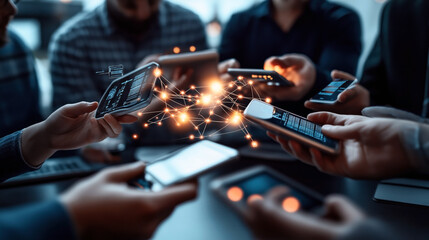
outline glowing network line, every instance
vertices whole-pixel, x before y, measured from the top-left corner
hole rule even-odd
[[[255,98],[271,103],[271,98],[262,99],[255,88],[252,80],[239,79],[227,82],[223,82],[217,79],[211,80],[208,85],[190,85],[188,89],[179,89],[166,78],[162,74],[161,70],[157,68],[154,72],[157,84],[154,90],[154,99],[159,101],[165,106],[157,111],[143,111],[138,113],[139,117],[149,113],[151,117],[141,125],[144,128],[148,128],[153,125],[162,126],[164,122],[168,121],[178,127],[187,127],[192,131],[187,138],[190,140],[200,139],[227,134],[240,131],[244,134],[244,138],[248,140],[251,146],[255,148],[260,144],[254,139],[247,129],[247,125],[243,118],[242,112],[245,107],[241,102]],[[136,134],[132,134],[132,138],[136,140],[140,137]],[[215,125],[216,129],[213,131],[207,131],[212,130],[209,126]]]

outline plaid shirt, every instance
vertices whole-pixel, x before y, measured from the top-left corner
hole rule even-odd
[[[4,46],[0,48],[0,133],[0,137],[11,133],[26,127],[41,120],[39,101],[39,89],[34,66],[34,59],[30,51],[16,34],[9,32],[9,42]]]
[[[102,5],[90,12],[80,14],[67,22],[55,33],[49,49],[50,59],[50,69],[54,88],[53,105],[55,109],[65,104],[84,100],[89,101],[99,100],[111,81],[107,76],[96,76],[96,72],[105,69],[110,65],[123,64],[125,73],[134,70],[139,62],[151,54],[170,52],[176,46],[188,48],[192,45],[201,50],[207,48],[204,27],[198,16],[190,11],[169,2],[161,1],[157,23],[150,28],[142,40],[137,42],[130,39],[117,27],[108,14],[106,4]]]

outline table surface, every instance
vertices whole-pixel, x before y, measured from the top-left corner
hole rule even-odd
[[[225,204],[211,191],[209,186],[212,179],[242,169],[255,165],[266,165],[275,169],[325,196],[334,193],[340,193],[351,199],[369,215],[388,222],[403,232],[411,232],[415,236],[429,236],[429,208],[420,207],[409,205],[400,205],[381,203],[372,200],[377,183],[376,181],[353,180],[324,174],[312,167],[297,161],[274,161],[258,159],[249,159],[243,158],[223,166],[199,178],[199,194],[196,200],[184,204],[176,208],[172,215],[160,226],[152,239],[203,239],[207,240],[230,239],[251,239],[251,232],[230,207]],[[0,208],[6,208],[15,205],[52,199],[56,197],[78,179],[69,179],[69,180],[4,189],[0,189]]]

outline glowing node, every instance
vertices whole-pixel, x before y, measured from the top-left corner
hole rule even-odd
[[[235,112],[232,117],[230,121],[231,121],[231,123],[236,125],[240,123],[242,118],[242,116],[237,112]]]
[[[142,112],[138,112],[137,114],[140,118],[143,114]]]
[[[228,199],[234,202],[238,202],[238,201],[242,200],[244,194],[242,189],[236,186],[233,186],[227,190],[227,195]]]
[[[213,93],[218,93],[222,92],[223,88],[223,86],[221,82],[217,81],[213,81],[210,85],[210,88]]]
[[[212,120],[208,118],[206,119],[205,120],[206,123],[210,123],[211,121]]]
[[[238,95],[238,99],[243,99],[243,95],[239,94],[241,95]]]
[[[154,91],[158,91],[158,88],[156,87],[154,87]]]
[[[256,148],[260,145],[259,144],[257,141],[252,141],[251,143],[251,147]]]
[[[204,95],[202,98],[202,102],[204,105],[208,105],[209,104],[212,102],[212,96],[210,95]]]
[[[170,111],[168,110],[170,109],[166,108],[165,107],[164,112],[168,113]]]
[[[197,100],[196,103],[199,104],[200,102],[200,100]]]
[[[148,123],[144,123],[143,126],[143,127],[147,128],[149,126]]]
[[[246,134],[245,138],[247,139],[251,139],[251,135],[250,134]]]
[[[179,116],[180,121],[183,123],[187,121],[189,117],[187,113],[181,113]]]
[[[161,99],[166,100],[168,98],[168,94],[166,92],[162,92],[160,96],[161,96]]]
[[[242,76],[238,76],[237,79],[241,81],[242,80],[245,78]]]
[[[190,46],[189,50],[191,51],[189,52],[195,52],[196,51],[196,47],[194,46]]]
[[[133,134],[132,137],[134,140],[135,140],[139,138],[139,135],[137,134]]]
[[[242,90],[242,88],[243,87],[239,86],[238,85],[237,90]]]
[[[180,91],[180,94],[183,95],[185,94],[185,91],[181,90],[183,91]]]
[[[263,199],[263,197],[259,194],[254,194],[250,195],[247,199],[248,204],[249,203],[255,200]]]
[[[217,99],[219,100],[216,100],[217,105],[218,104],[221,104],[221,100]]]
[[[202,140],[203,138],[204,140],[204,136],[202,134],[199,138]]]
[[[228,86],[230,88],[232,88],[234,85],[231,83],[229,83]]]
[[[195,138],[195,137],[192,133],[189,137],[190,140],[194,140]]]
[[[162,126],[162,122],[160,120],[157,124],[160,126]]]
[[[173,53],[177,54],[180,53],[181,49],[180,48],[176,46],[176,47],[173,48]]]
[[[198,130],[198,127],[196,126],[193,128],[196,130]]]
[[[176,114],[171,114],[171,118],[172,116],[174,119],[175,115]]]
[[[268,97],[266,98],[265,99],[266,104],[267,103],[271,103],[272,101],[272,99]]]
[[[253,85],[254,82],[251,80],[249,80],[248,83],[249,85]]]
[[[156,68],[153,73],[156,78],[157,76],[157,78],[161,76],[162,74],[162,72],[160,68]]]
[[[195,85],[191,85],[190,88],[193,90],[195,90],[196,86],[195,88]]]
[[[180,123],[176,123],[177,126],[181,126],[181,124]]]
[[[213,109],[212,111],[211,109],[209,112],[209,115],[213,115],[214,113]]]
[[[283,200],[282,205],[283,210],[290,213],[293,213],[298,211],[300,207],[300,203],[298,199],[294,197],[290,196],[288,197],[287,197]]]

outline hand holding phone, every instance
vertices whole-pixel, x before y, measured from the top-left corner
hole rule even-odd
[[[351,80],[339,79],[335,79],[331,82],[323,89],[309,100],[311,102],[327,104],[333,104],[337,102],[338,98],[339,95],[346,90],[354,86],[358,81],[357,79]]]
[[[250,80],[258,82],[265,83],[270,86],[293,86],[293,83],[291,82],[275,71],[264,70],[258,69],[233,68],[232,68],[229,68],[227,72],[233,77],[238,80]]]
[[[339,142],[326,136],[321,131],[321,126],[311,122],[304,118],[282,109],[276,107],[262,101],[255,99],[253,99],[246,108],[243,114],[245,118],[257,124],[266,129],[282,135],[300,142],[308,146],[314,147],[329,154],[337,154],[339,150]]]

